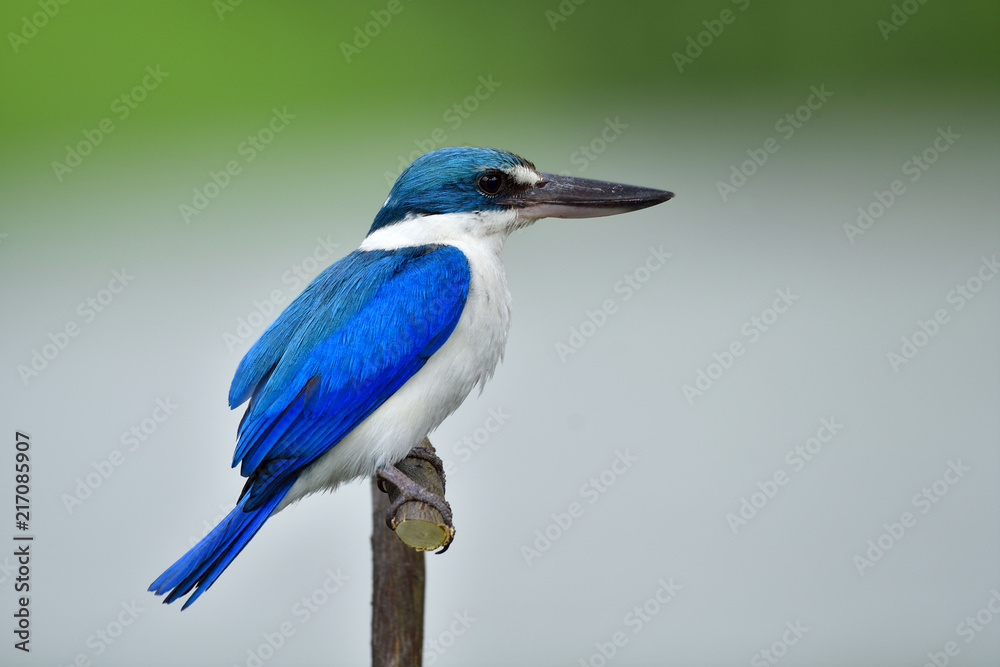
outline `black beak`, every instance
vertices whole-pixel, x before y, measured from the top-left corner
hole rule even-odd
[[[505,204],[521,209],[524,216],[537,219],[544,217],[577,218],[606,216],[638,210],[665,202],[675,196],[671,192],[655,189],[569,176],[541,173],[541,180],[509,197]]]

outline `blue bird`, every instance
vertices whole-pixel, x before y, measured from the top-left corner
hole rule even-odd
[[[310,493],[334,489],[345,481],[376,475],[397,485],[405,495],[436,503],[450,525],[450,510],[442,498],[411,487],[395,466],[465,400],[472,389],[490,379],[505,347],[512,307],[501,255],[507,235],[544,217],[583,218],[633,211],[667,201],[673,194],[660,190],[538,172],[532,163],[504,150],[454,146],[421,155],[400,174],[359,248],[324,270],[263,333],[239,364],[228,395],[231,409],[250,400],[239,426],[233,464],[247,480],[236,507],[203,539],[151,584],[150,590],[170,603],[194,590],[183,609],[206,591],[271,516]]]

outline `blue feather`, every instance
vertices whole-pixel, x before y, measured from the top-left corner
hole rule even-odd
[[[151,584],[149,590],[159,595],[170,592],[163,602],[170,603],[188,593],[193,588],[197,588],[181,609],[186,609],[211,585],[257,532],[293,484],[290,480],[285,486],[273,492],[267,502],[254,510],[247,511],[245,506],[250,496],[245,494],[235,508],[206,536]]]
[[[251,400],[239,427],[233,466],[242,462],[240,473],[249,478],[236,508],[205,538],[155,581],[150,589],[159,595],[171,591],[164,602],[171,602],[196,587],[185,608],[215,581],[280,503],[303,470],[342,439],[418,371],[451,335],[464,309],[471,278],[469,263],[460,250],[451,246],[415,246],[396,250],[355,251],[323,271],[262,335],[240,362],[228,395],[232,408]]]

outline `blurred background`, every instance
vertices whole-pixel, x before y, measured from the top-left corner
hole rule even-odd
[[[232,507],[243,481],[230,466],[240,412],[226,408],[228,386],[241,356],[274,317],[322,268],[357,247],[402,166],[432,148],[464,144],[509,149],[548,171],[670,189],[678,195],[664,206],[608,219],[543,221],[510,237],[504,254],[516,311],[505,360],[485,392],[471,398],[431,437],[447,464],[458,538],[446,555],[428,557],[425,665],[845,665],[996,664],[1000,653],[1000,411],[1000,272],[998,78],[1000,7],[994,2],[559,2],[94,2],[6,1],[0,55],[0,296],[4,313],[0,363],[2,540],[2,663],[22,665],[364,665],[369,661],[370,575],[368,485],[359,484],[308,500],[272,519],[204,598],[184,613],[145,592],[150,582]],[[31,652],[15,650],[14,463],[17,431],[31,436]]]

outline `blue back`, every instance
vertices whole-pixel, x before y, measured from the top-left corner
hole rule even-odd
[[[471,278],[468,262],[459,249],[448,246],[420,246],[395,250],[355,251],[322,272],[261,336],[239,365],[230,390],[231,408],[250,398],[250,404],[240,426],[233,466],[242,461],[241,474],[250,477],[248,510],[257,506],[268,494],[336,444],[410,378],[447,339],[460,318],[467,297]]]

